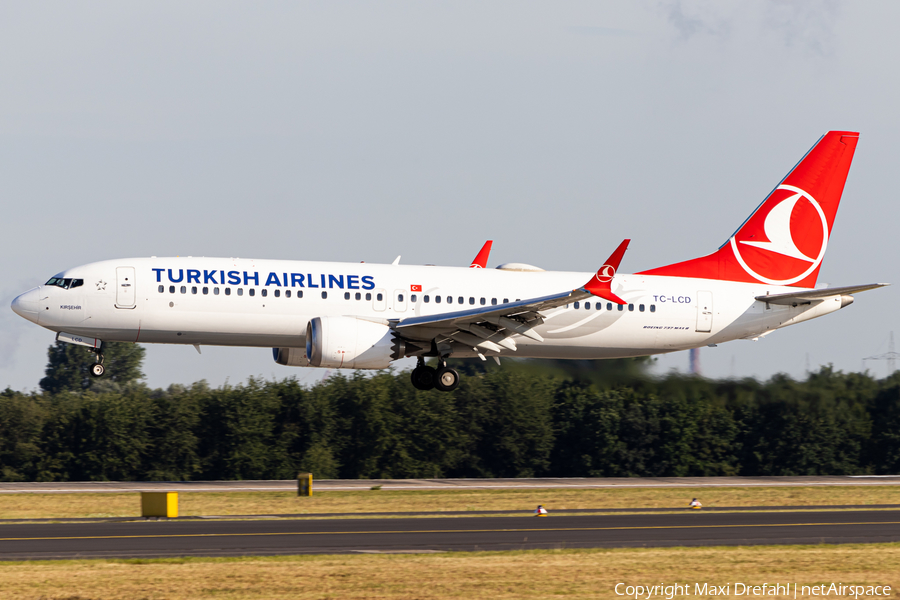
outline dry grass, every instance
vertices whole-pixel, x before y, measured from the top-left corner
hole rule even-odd
[[[692,584],[702,582],[721,584],[743,582],[754,586],[769,583],[891,585],[893,597],[900,588],[900,544],[863,545],[532,551],[497,553],[454,553],[430,555],[364,555],[124,561],[106,560],[23,563],[0,563],[0,595],[4,600],[35,599],[73,600],[158,599],[314,599],[360,599],[367,598],[426,599],[490,598],[494,600],[557,598],[622,598],[614,593],[615,584]]]
[[[665,508],[684,507],[692,497],[699,497],[705,506],[754,506],[872,504],[900,504],[900,486],[812,486],[806,487],[712,488],[543,489],[539,490],[468,490],[462,489],[443,491],[333,491],[316,493],[312,498],[300,498],[289,492],[196,492],[179,494],[179,508],[181,516],[200,515],[229,515],[331,513],[476,511],[484,510],[529,511],[541,503],[550,510],[589,508]],[[101,493],[93,494],[0,494],[0,519],[136,516],[140,514],[140,502],[138,493]]]

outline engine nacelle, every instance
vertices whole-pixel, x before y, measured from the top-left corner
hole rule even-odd
[[[330,368],[377,369],[387,368],[393,360],[404,357],[406,345],[400,340],[395,340],[392,330],[386,325],[350,317],[316,317],[308,323],[306,335],[306,353],[310,366]]]
[[[304,348],[273,348],[273,355],[276,363],[281,365],[290,366],[306,367],[310,365]]]

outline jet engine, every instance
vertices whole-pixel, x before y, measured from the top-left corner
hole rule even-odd
[[[305,367],[310,365],[304,348],[273,348],[273,355],[276,363],[287,366],[292,366]]]
[[[404,357],[406,350],[405,342],[395,339],[393,332],[387,325],[350,317],[341,317],[327,316],[313,318],[307,326],[306,339],[306,353],[310,366],[331,368],[380,369],[389,367],[391,361]]]

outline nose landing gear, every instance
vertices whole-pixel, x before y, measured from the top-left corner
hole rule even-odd
[[[91,366],[90,371],[91,375],[96,378],[103,376],[105,372],[105,368],[103,364],[104,356],[99,349],[91,349],[91,352],[95,354],[95,363]]]

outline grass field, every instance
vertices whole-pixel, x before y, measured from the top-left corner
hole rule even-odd
[[[711,488],[694,489],[670,488],[498,490],[394,491],[377,490],[320,492],[311,497],[298,498],[295,494],[286,492],[196,492],[179,494],[179,508],[181,516],[208,515],[399,512],[431,512],[497,510],[514,512],[533,510],[538,503],[551,510],[589,508],[670,508],[685,507],[692,497],[699,497],[705,507],[752,506],[874,504],[900,504],[900,486],[812,486],[808,487]],[[96,494],[0,494],[0,519],[139,516],[140,512],[139,493],[100,493]]]
[[[217,599],[438,599],[485,598],[500,599],[619,598],[614,591],[617,583],[630,585],[689,584],[692,598],[698,583],[763,585],[776,583],[866,585],[891,585],[893,598],[900,587],[900,544],[847,545],[532,551],[492,553],[456,553],[421,555],[356,555],[227,559],[100,560],[12,563],[0,563],[0,596],[5,600],[44,599],[48,600]]]

